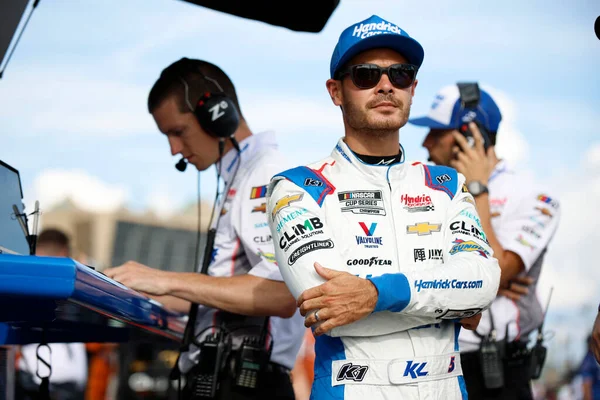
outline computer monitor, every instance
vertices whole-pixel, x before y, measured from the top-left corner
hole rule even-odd
[[[27,255],[30,253],[27,239],[18,220],[15,215],[13,205],[17,206],[19,213],[23,213],[24,207],[22,200],[23,197],[19,172],[14,168],[0,160],[0,253],[15,253],[23,255]]]

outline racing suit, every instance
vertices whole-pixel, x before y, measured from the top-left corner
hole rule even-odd
[[[325,283],[312,266],[316,261],[325,267],[348,272],[371,281],[380,292],[373,314],[351,324],[335,328],[327,334],[315,338],[315,377],[312,388],[311,399],[422,399],[455,399],[467,397],[462,374],[458,344],[459,319],[477,314],[492,302],[498,289],[500,270],[480,226],[473,199],[464,186],[464,177],[451,168],[402,162],[391,165],[368,165],[359,160],[341,138],[330,156],[319,162],[285,171],[273,177],[267,192],[267,214],[274,243],[276,258],[284,280],[296,298],[306,289]]]

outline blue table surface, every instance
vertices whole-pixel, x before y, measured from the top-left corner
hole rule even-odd
[[[52,308],[57,301],[65,300],[87,308],[103,315],[152,332],[177,339],[181,338],[185,325],[185,315],[172,312],[157,302],[107,277],[101,273],[70,258],[0,254],[0,322],[16,325],[21,321],[15,320],[21,316],[23,321],[36,321],[36,313],[47,312],[48,308]]]

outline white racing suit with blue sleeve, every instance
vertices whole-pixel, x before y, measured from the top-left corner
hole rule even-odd
[[[403,162],[390,165],[368,165],[359,160],[341,138],[330,156],[319,162],[285,171],[273,177],[267,192],[267,213],[275,247],[276,258],[284,280],[296,298],[306,289],[325,283],[314,269],[315,261],[329,268],[348,272],[372,281],[380,294],[373,314],[351,324],[339,327],[315,340],[315,376],[310,399],[374,400],[379,399],[466,399],[467,395],[462,375],[458,345],[459,319],[473,315],[488,307],[496,295],[499,283],[500,269],[481,227],[473,199],[464,186],[464,177],[451,168]]]

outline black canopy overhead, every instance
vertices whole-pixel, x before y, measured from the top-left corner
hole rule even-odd
[[[321,31],[338,5],[341,0],[303,0],[295,2],[259,0],[182,0],[187,2],[240,17],[255,20],[301,32],[308,32],[317,33]]]
[[[317,33],[321,31],[338,5],[341,0],[304,0],[293,3],[283,1],[261,0],[177,0],[186,2],[243,18],[254,20],[300,32],[306,32]],[[32,14],[40,0],[16,0],[4,1],[0,0],[0,79]],[[17,29],[20,25],[22,29]],[[51,2],[47,5],[52,6]]]

